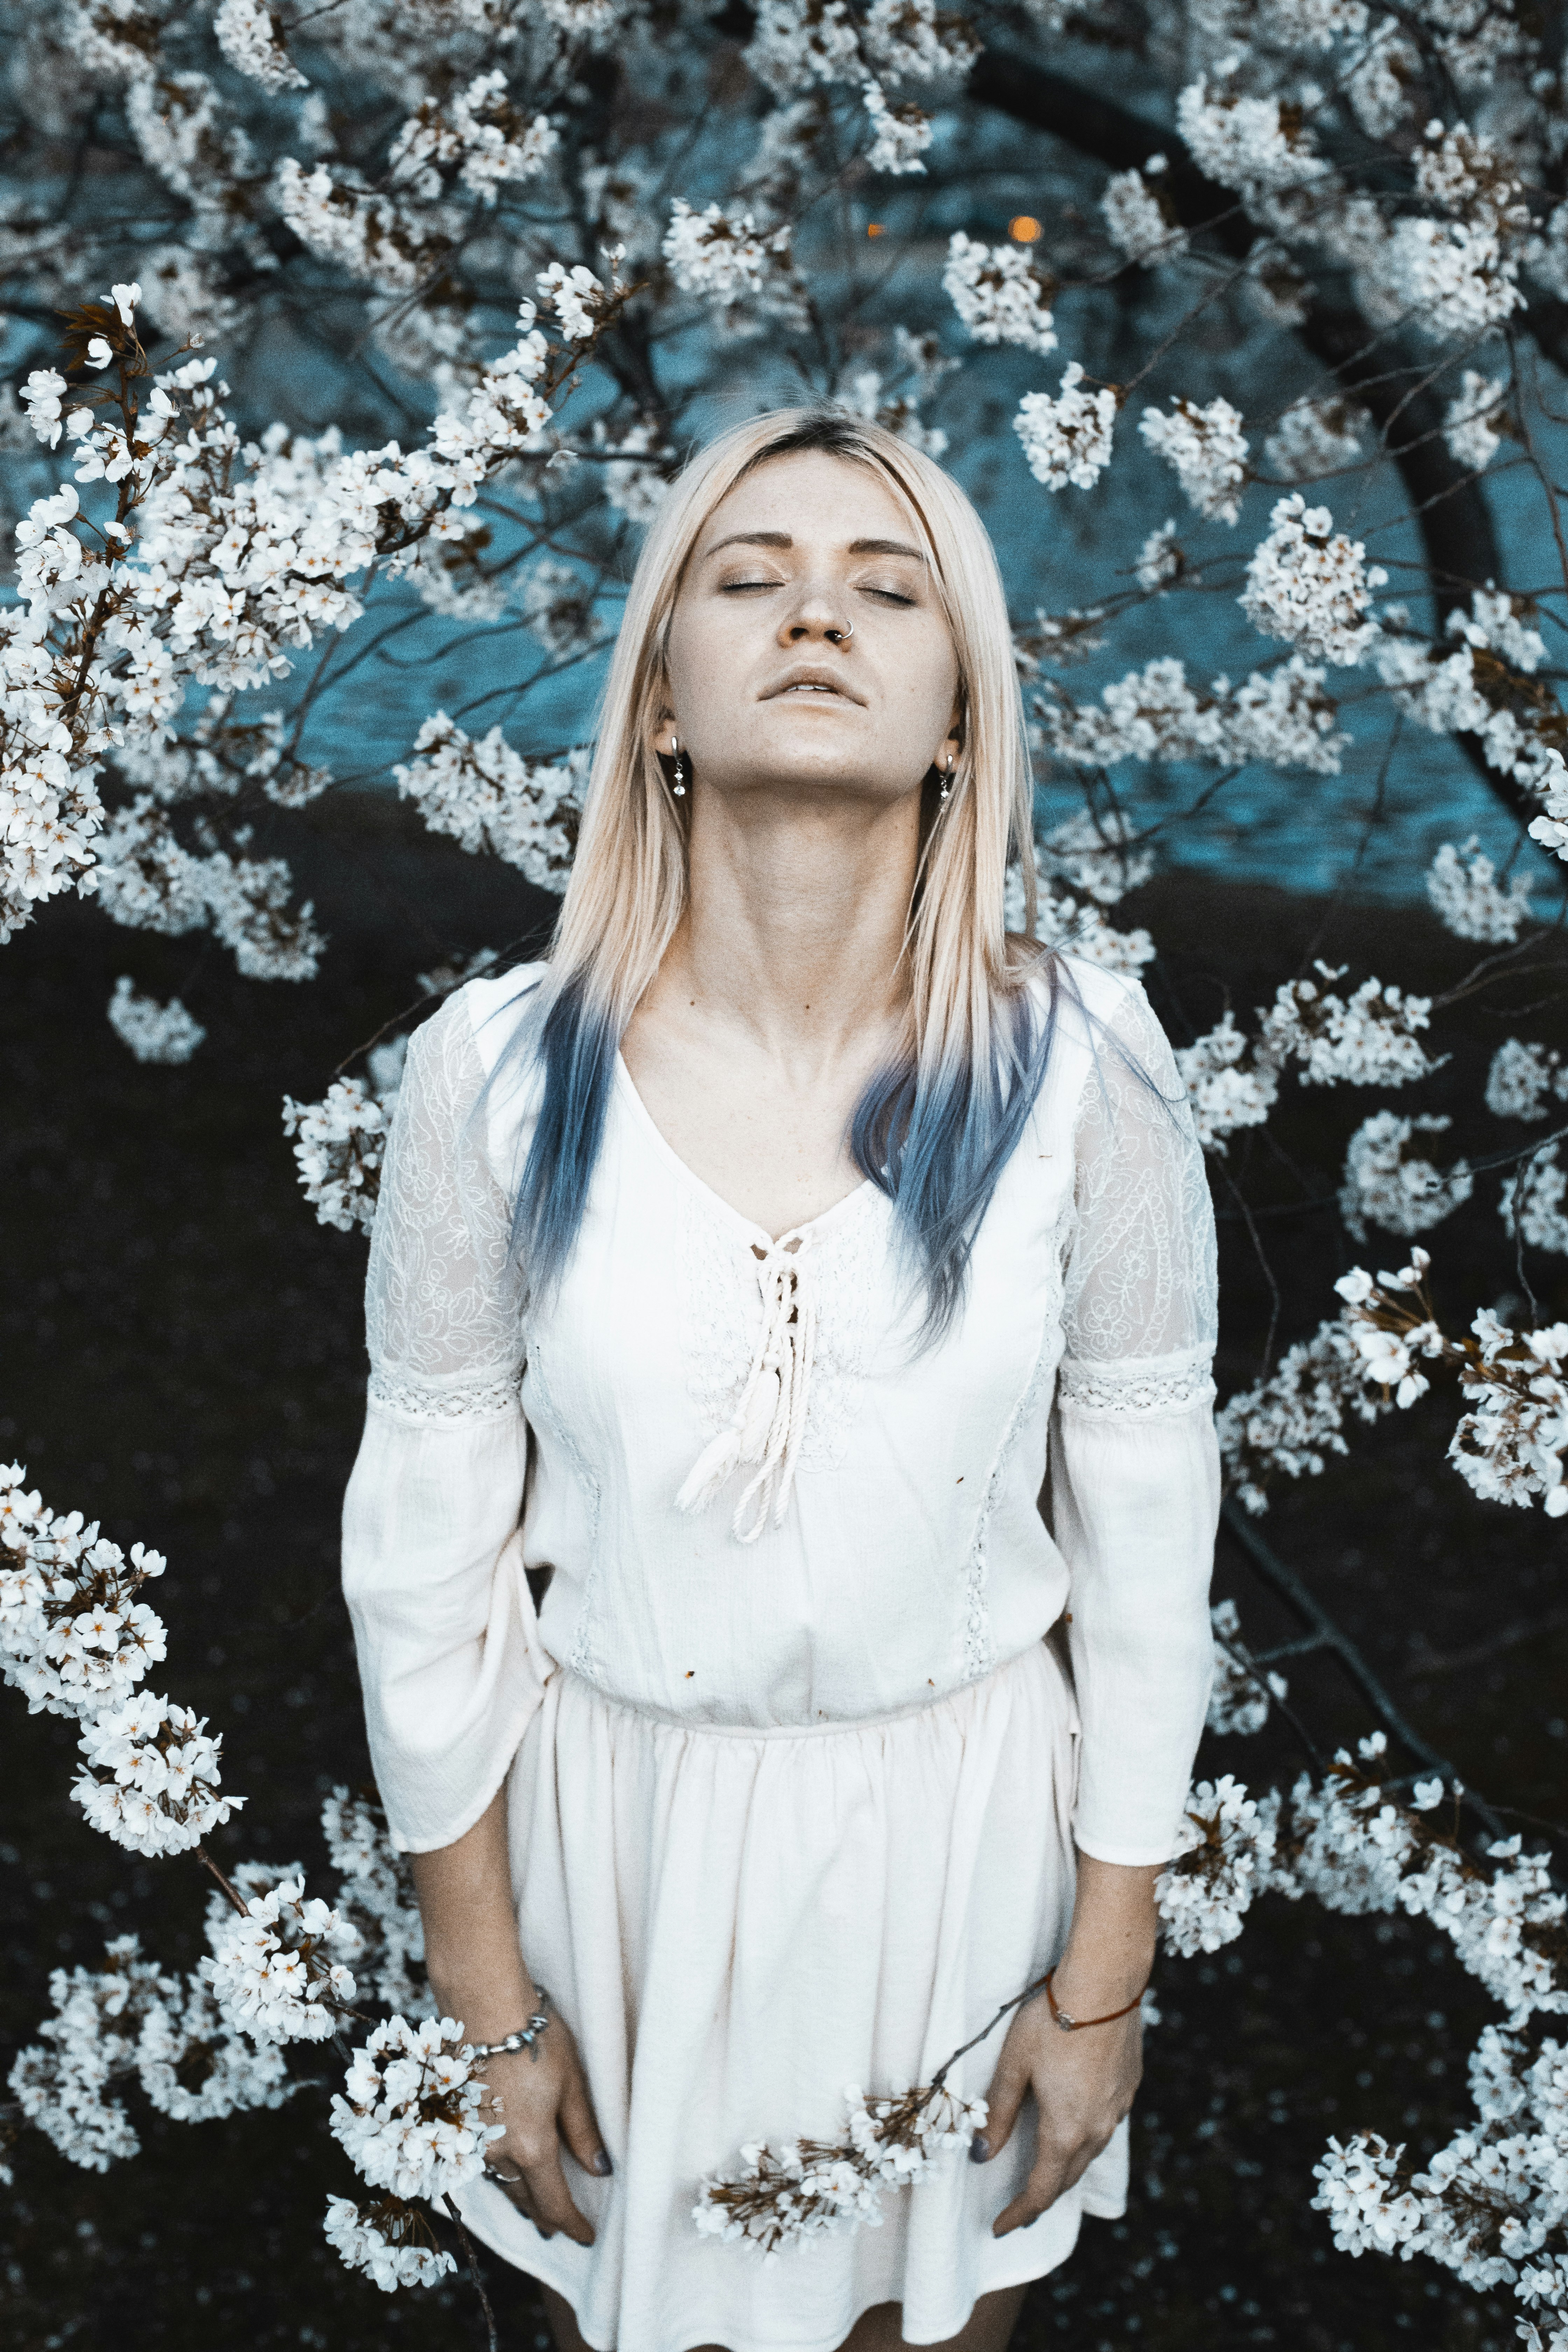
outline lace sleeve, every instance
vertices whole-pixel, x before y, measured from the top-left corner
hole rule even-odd
[[[1080,1850],[1111,1863],[1143,1866],[1169,1859],[1205,1716],[1213,1657],[1207,1600],[1219,1491],[1210,1371],[1216,1318],[1214,1225],[1202,1156],[1170,1049],[1140,990],[1131,990],[1095,1039],[1095,1066],[1087,1074],[1076,1133],[1076,1214],[1065,1277],[1065,1345],[1052,1436],[1049,1489],[1052,1530],[1070,1573],[1068,1634],[1081,1729],[1074,1831]]]
[[[1209,1369],[1216,1337],[1215,1234],[1203,1157],[1172,1051],[1141,990],[1133,989],[1096,1039],[1095,1064],[1087,1077],[1076,1129],[1076,1214],[1064,1293],[1065,1350],[1058,1391],[1068,1411],[1150,1416],[1208,1405],[1215,1393]]]
[[[509,1255],[510,1222],[507,1201],[489,1164],[480,1101],[485,1075],[466,1007],[459,997],[449,1003],[413,1038],[394,1116],[370,1252],[366,1295],[367,1337],[372,1365],[369,1401],[385,1410],[425,1422],[444,1422],[514,1412],[523,1349],[520,1283]]]

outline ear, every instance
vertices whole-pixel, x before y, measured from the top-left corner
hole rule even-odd
[[[963,712],[955,703],[947,732],[936,751],[934,764],[944,774],[956,765],[963,749]]]

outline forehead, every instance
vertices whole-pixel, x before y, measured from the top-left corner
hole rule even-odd
[[[795,451],[764,460],[738,482],[710,515],[698,541],[700,553],[738,531],[785,532],[797,544],[847,546],[863,540],[894,541],[921,551],[924,538],[908,505],[879,470],[826,451]]]

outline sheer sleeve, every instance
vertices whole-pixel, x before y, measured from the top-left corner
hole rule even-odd
[[[344,1503],[342,1584],[353,1625],[373,1762],[395,1844],[409,1851],[449,1844],[479,1819],[504,1777],[541,1692],[544,1666],[522,1564],[520,1522],[527,1464],[527,1433],[518,1396],[523,1348],[519,1286],[510,1262],[508,1206],[488,1162],[479,1103],[485,1076],[461,994],[414,1036],[395,1112],[371,1247],[366,1304],[371,1368],[365,1430]]]
[[[1069,1641],[1082,1731],[1075,1832],[1080,1850],[1111,1863],[1142,1864],[1168,1860],[1206,1708],[1213,1654],[1207,1601],[1219,1493],[1211,1369],[1216,1329],[1215,1228],[1203,1158],[1170,1047],[1141,990],[1133,987],[1100,1033],[1080,1101],[1075,1136],[1075,1210],[1064,1294],[1065,1346],[1053,1422],[1049,1500],[1054,1533],[1071,1571]]]

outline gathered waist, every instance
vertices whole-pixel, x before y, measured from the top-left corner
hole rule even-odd
[[[1079,1728],[1070,1687],[1047,1638],[1037,1640],[980,1677],[891,1708],[853,1717],[823,1717],[807,1723],[774,1725],[711,1721],[612,1694],[568,1664],[559,1664],[551,1679],[560,1679],[563,1696],[573,1689],[605,1708],[682,1733],[691,1738],[759,1743],[796,1740],[816,1741],[856,1738],[900,1724],[977,1706],[1012,1677],[1034,1671],[1058,1682],[1072,1716],[1072,1729]]]

